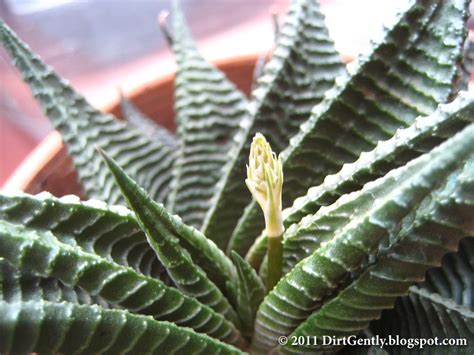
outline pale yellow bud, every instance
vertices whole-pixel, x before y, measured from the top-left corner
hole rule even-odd
[[[277,236],[281,236],[284,230],[282,222],[282,194],[283,176],[282,163],[280,157],[277,158],[275,153],[271,149],[270,145],[262,134],[257,133],[253,139],[249,157],[249,163],[247,166],[247,175],[246,184],[255,200],[258,202],[264,213],[266,225],[266,232],[269,237]]]

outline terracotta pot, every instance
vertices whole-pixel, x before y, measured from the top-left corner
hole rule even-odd
[[[83,195],[75,170],[63,144],[59,133],[55,131],[48,135],[23,162],[16,170],[4,185],[4,190],[21,190],[33,194],[43,191],[48,191],[57,196],[69,194]],[[147,83],[128,96],[143,112],[170,130],[174,130],[174,73],[169,73],[158,79]],[[216,61],[216,64],[238,88],[249,95],[255,64],[259,55],[251,55],[249,56]],[[114,102],[103,104],[102,110],[121,117],[118,99]]]

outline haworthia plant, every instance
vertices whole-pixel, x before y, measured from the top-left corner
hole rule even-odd
[[[178,65],[175,87],[176,136],[153,122],[123,96],[120,104],[127,123],[97,111],[35,55],[4,22],[0,23],[1,41],[64,140],[89,199],[85,202],[74,196],[55,197],[46,192],[34,196],[21,192],[0,192],[0,353],[109,353],[203,354],[328,353],[406,353],[404,346],[350,348],[322,343],[322,337],[381,337],[466,339],[467,346],[441,348],[456,353],[471,353],[474,346],[473,288],[474,224],[474,94],[467,91],[472,61],[472,43],[465,42],[468,0],[410,0],[366,53],[346,70],[330,38],[317,0],[293,0],[278,36],[274,52],[255,83],[250,101],[198,52],[176,1],[171,10],[171,25],[164,30]],[[266,263],[267,241],[263,231],[264,221],[245,185],[246,162],[252,137],[257,132],[263,133],[283,162],[283,252],[277,262]],[[254,161],[251,172],[263,181],[272,181],[265,161]],[[283,264],[283,276],[273,288],[273,271],[267,284],[266,271]],[[435,352],[439,349],[417,347],[409,353]],[[291,339],[317,339],[318,346]],[[287,345],[278,340],[281,336],[289,337]]]
[[[302,195],[312,186],[319,185],[329,173],[336,173],[345,163],[355,161],[363,151],[372,149],[379,140],[384,140],[394,135],[398,128],[410,125],[418,115],[426,115],[435,110],[438,104],[444,102],[454,90],[452,82],[457,79],[457,69],[462,57],[465,31],[464,21],[467,14],[465,0],[445,2],[444,0],[413,2],[391,27],[387,28],[385,35],[366,56],[361,57],[351,70],[353,74],[339,79],[337,86],[327,93],[325,100],[314,108],[311,116],[283,153],[286,186],[283,197],[284,205],[289,206],[294,199]],[[258,206],[253,201],[246,209],[233,233],[230,248],[243,254],[263,228],[258,214]],[[435,47],[437,52],[436,57],[431,54]]]
[[[249,105],[250,119],[245,125],[245,129],[236,136],[237,144],[228,163],[225,167],[213,198],[213,203],[207,214],[203,228],[204,233],[222,247],[226,246],[233,229],[250,197],[241,182],[245,179],[245,165],[249,152],[251,138],[257,132],[265,133],[275,151],[281,152],[288,144],[290,138],[297,132],[300,125],[308,118],[313,106],[321,101],[326,91],[333,86],[336,77],[344,71],[342,63],[333,45],[324,22],[324,18],[320,11],[318,1],[308,0],[296,0],[292,3],[278,37],[276,47],[270,60],[265,66],[263,74],[258,80],[257,87],[252,94],[252,99]]]

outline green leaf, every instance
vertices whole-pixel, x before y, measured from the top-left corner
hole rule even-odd
[[[329,230],[325,227],[326,223],[326,216],[322,215],[320,220],[311,217],[311,223],[303,223],[304,216],[314,214],[323,206],[331,204],[340,197],[350,192],[358,190],[366,183],[384,175],[390,170],[404,165],[413,158],[419,156],[463,129],[467,125],[474,120],[474,93],[465,92],[460,94],[458,98],[450,104],[442,105],[431,115],[419,118],[408,128],[398,131],[394,137],[384,142],[379,142],[375,149],[367,153],[363,153],[357,161],[351,164],[347,164],[336,174],[327,177],[321,185],[309,189],[308,193],[303,197],[296,199],[292,207],[284,211],[284,223],[289,229],[286,235],[284,248],[285,270],[289,270],[300,260],[309,255],[331,234],[334,227]],[[341,223],[345,223],[345,219],[340,219]]]
[[[262,233],[255,241],[250,248],[245,256],[245,260],[255,269],[258,270],[262,264],[262,262],[267,252],[267,237],[265,233]]]
[[[57,198],[46,192],[34,196],[21,193],[0,193],[0,219],[46,231],[51,230],[60,241],[64,243],[81,247],[84,251],[89,252],[114,261],[119,264],[132,267],[143,274],[162,279],[167,283],[171,282],[153,250],[149,245],[143,232],[137,222],[134,213],[125,207],[121,206],[107,206],[102,202],[95,200],[79,202],[79,198],[72,196]],[[211,279],[224,290],[227,280],[234,284],[237,280],[237,272],[231,261],[217,246],[198,231],[182,223],[178,217],[169,215],[164,209],[160,220],[174,231],[174,235],[179,238],[180,242],[191,255],[194,261],[205,270]]]
[[[172,48],[178,65],[175,82],[175,111],[177,116],[178,132],[181,145],[173,169],[172,192],[169,198],[170,210],[180,215],[184,222],[199,228],[210,205],[210,201],[216,189],[217,182],[222,175],[221,171],[224,165],[229,160],[228,151],[235,145],[233,138],[237,131],[241,129],[240,125],[248,120],[247,101],[243,94],[227,79],[223,73],[205,60],[198,51],[190,35],[183,15],[176,1],[174,1],[173,14]]]
[[[59,280],[54,278],[43,278],[36,276],[29,272],[25,271],[21,272],[15,269],[5,260],[0,258],[0,300],[9,303],[35,301],[41,301],[60,302],[65,301],[78,304],[96,304],[108,309],[110,306],[101,296],[92,296],[79,287],[68,287]]]
[[[36,196],[20,193],[0,193],[0,219],[45,231],[50,230],[61,242],[81,247],[84,251],[89,252],[114,261],[119,264],[132,267],[143,274],[162,279],[169,284],[170,280],[152,248],[149,245],[143,232],[140,228],[133,212],[122,206],[107,206],[102,202],[94,200],[80,202],[78,197],[70,196],[57,198],[48,193],[42,193]],[[216,245],[197,230],[184,224],[177,216],[172,216],[163,209],[160,216],[161,222],[166,224],[167,228],[171,229],[180,242],[191,255],[193,259],[221,289],[225,289],[226,282],[237,283],[237,272],[232,262]]]
[[[90,354],[94,353],[119,354],[125,353],[144,354],[215,354],[219,353],[232,354],[243,354],[238,349],[203,334],[199,334],[188,328],[179,327],[170,322],[156,321],[152,317],[132,314],[124,310],[109,310],[96,306],[81,306],[65,302],[61,303],[56,303],[36,301],[13,303],[0,302],[0,351],[7,353],[79,353]]]
[[[102,202],[94,200],[80,202],[78,197],[70,196],[57,198],[48,193],[44,193],[34,196],[22,193],[0,193],[0,219],[45,231],[51,230],[58,239],[64,243],[81,247],[84,251],[96,254],[125,266],[129,266],[142,273],[160,279],[168,284],[172,283],[165,270],[146,240],[146,236],[140,228],[132,211],[122,206],[107,206]],[[179,240],[181,245],[191,254],[192,258],[222,290],[226,290],[226,282],[237,283],[237,272],[231,261],[217,246],[198,231],[182,223],[178,217],[169,215],[164,209],[160,218]]]
[[[129,100],[120,92],[120,107],[123,115],[128,122],[139,131],[148,135],[150,139],[166,146],[174,152],[178,147],[178,141],[174,134],[158,124],[150,118],[146,116]]]
[[[139,186],[105,153],[101,151],[102,155],[129,205],[136,215],[142,229],[145,233],[148,241],[177,287],[185,294],[210,307],[234,323],[238,323],[237,316],[229,303],[217,286],[209,279],[204,271],[194,263],[191,257],[179,243],[179,239],[175,237],[172,229],[162,222],[162,215],[167,213],[163,207],[152,201],[145,191]]]
[[[170,214],[161,206],[159,206],[161,210],[160,222],[165,224],[179,240],[181,245],[189,252],[194,262],[204,270],[212,281],[218,285],[221,290],[225,290],[227,282],[234,283],[237,281],[237,271],[231,261],[216,244],[207,238],[200,232],[194,228],[184,224],[178,216],[174,216]]]
[[[297,262],[311,254],[336,228],[335,221],[331,221],[332,229],[328,230],[324,215],[320,216],[321,220],[312,218],[310,224],[304,222],[297,224],[307,215],[314,214],[323,206],[329,205],[345,194],[358,190],[366,183],[384,175],[391,169],[402,166],[412,159],[431,149],[436,145],[457,133],[474,120],[474,94],[470,92],[461,92],[452,103],[440,106],[433,114],[425,117],[419,117],[410,127],[397,131],[396,135],[387,141],[379,142],[371,152],[361,154],[358,160],[350,164],[345,164],[341,170],[336,174],[328,176],[321,185],[309,189],[306,195],[295,200],[292,207],[286,209],[283,213],[285,227],[290,228],[284,241],[284,268],[287,273]],[[257,270],[261,265],[266,253],[266,236],[262,233],[250,249],[246,256],[247,261]],[[260,270],[260,274],[264,274],[264,270]],[[341,219],[341,223],[346,223]]]
[[[16,268],[22,270],[28,270],[41,277],[53,277],[58,279],[69,287],[80,287],[93,296],[100,296],[108,302],[127,309],[135,313],[148,314],[159,320],[171,321],[179,325],[186,326],[216,338],[232,344],[242,344],[242,338],[233,325],[211,309],[194,299],[182,294],[179,290],[167,286],[159,280],[145,276],[128,267],[125,267],[94,254],[85,252],[78,248],[61,242],[50,232],[30,229],[23,226],[0,221],[0,257],[4,258]]]
[[[472,354],[474,351],[474,312],[468,308],[457,304],[450,299],[444,298],[435,293],[431,293],[424,289],[414,286],[410,288],[410,295],[397,299],[394,310],[388,311],[377,324],[381,328],[377,330],[381,337],[390,334],[394,337],[398,335],[402,338],[433,338],[438,337],[440,340],[448,338],[453,339],[463,339],[467,340],[467,346],[454,346],[446,347],[446,351],[451,353],[466,354]],[[396,346],[392,346],[387,349],[392,354],[401,353],[404,349]],[[425,346],[422,353],[430,353],[440,349],[439,347]]]
[[[382,312],[381,318],[371,323],[371,329],[380,336],[386,337],[388,333],[393,336],[408,337],[407,331],[409,330],[410,337],[437,336],[441,338],[466,338],[471,347],[458,347],[468,355],[474,350],[474,295],[474,238],[465,238],[460,241],[458,252],[448,254],[444,256],[440,267],[427,270],[425,282],[409,288],[409,295],[397,299],[393,309],[388,309]],[[398,351],[397,347],[390,347],[391,352]],[[421,319],[419,322],[412,322],[413,318]]]
[[[271,59],[265,66],[263,75],[259,78],[257,88],[253,93],[252,101],[249,107],[251,115],[250,122],[246,122],[244,128],[235,138],[237,144],[230,154],[230,158],[224,169],[202,229],[204,233],[221,247],[225,247],[242,211],[251,198],[244,184],[246,174],[245,165],[249,153],[251,138],[258,132],[262,132],[269,140],[274,151],[281,152],[288,144],[289,140],[298,130],[300,125],[309,117],[312,107],[322,100],[325,91],[333,86],[336,77],[344,71],[344,66],[332,43],[319,8],[319,2],[314,0],[294,0],[291,5],[284,24],[279,33],[276,46]]]
[[[440,265],[442,257],[448,252],[456,250],[459,242],[465,235],[474,236],[474,224],[471,218],[474,212],[474,156],[471,148],[469,159],[461,170],[453,170],[441,187],[426,198],[419,208],[406,217],[402,224],[400,232],[395,235],[382,247],[376,260],[349,286],[315,312],[290,335],[293,336],[309,335],[314,336],[347,336],[354,335],[368,326],[371,321],[379,318],[382,310],[392,308],[397,296],[405,295],[411,285],[423,279],[426,271],[434,266]],[[415,317],[415,314],[410,314],[413,318],[408,321],[413,324],[410,329],[422,321],[423,317]],[[450,328],[454,326],[445,320],[440,328]],[[410,331],[410,337],[417,337],[420,333]],[[472,325],[473,313],[467,314]],[[334,350],[334,346],[322,347],[328,350]],[[303,350],[299,347],[294,349],[299,353]],[[470,125],[471,131],[474,132],[474,125]],[[474,327],[470,330],[472,338]],[[464,328],[456,325],[453,328]]]
[[[160,223],[162,223],[179,239],[180,243],[190,254],[194,262],[204,270],[212,281],[218,285],[221,290],[225,290],[229,282],[232,284],[236,283],[238,278],[236,269],[232,262],[215,243],[210,240],[200,232],[194,228],[184,224],[179,217],[169,214],[166,209],[159,205],[161,214],[155,217],[160,219]]]
[[[425,153],[460,131],[474,121],[474,92],[462,92],[452,103],[440,106],[433,114],[423,117],[418,117],[412,125],[405,129],[397,130],[396,135],[386,141],[379,142],[372,151],[363,153],[354,163],[345,164],[339,172],[326,178],[321,185],[309,189],[306,195],[295,200],[292,206],[284,211],[284,223],[286,227],[298,222],[306,215],[316,213],[320,207],[333,203],[342,195],[358,190],[365,184],[385,175],[389,171],[404,165],[409,161]]]
[[[149,245],[143,232],[140,228],[133,212],[122,206],[107,206],[102,202],[95,200],[79,202],[79,198],[72,196],[57,198],[48,193],[42,193],[36,196],[20,193],[9,194],[0,192],[0,219],[45,231],[50,230],[61,242],[81,247],[84,251],[89,252],[114,261],[119,264],[132,267],[136,270],[146,275],[161,279],[169,284],[170,280],[154,251]],[[205,270],[211,279],[224,290],[227,280],[234,284],[237,280],[237,272],[231,261],[217,246],[198,231],[182,223],[178,217],[170,215],[163,210],[162,222],[174,231],[174,235],[179,238],[180,242],[191,255],[194,261]]]
[[[85,201],[81,202],[78,197],[68,196],[57,198],[48,193],[44,192],[35,196],[22,193],[0,193],[0,219],[43,231],[50,231],[62,242],[72,246],[76,246],[89,253],[93,253],[122,265],[131,267],[137,271],[155,278],[159,278],[167,284],[171,283],[165,270],[150,247],[132,212],[123,206],[108,206],[104,203],[96,200]]]
[[[94,108],[64,80],[59,77],[52,69],[44,64],[11,30],[4,22],[0,20],[0,38],[3,45],[10,54],[15,64],[30,87],[32,92],[55,127],[61,134],[66,145],[87,195],[91,198],[96,198],[114,204],[123,202],[119,189],[115,186],[113,178],[103,163],[95,150],[96,144],[107,149],[111,155],[145,187],[155,201],[164,201],[168,195],[171,176],[171,168],[174,157],[173,151],[166,146],[152,140],[110,115],[102,113]]]
[[[474,144],[474,123],[430,152],[412,161],[403,167],[392,171],[384,177],[368,184],[362,190],[344,196],[331,206],[322,208],[313,216],[309,216],[302,221],[309,225],[321,216],[318,228],[327,233],[325,242],[310,256],[304,259],[282,278],[275,288],[269,293],[260,306],[257,315],[253,345],[257,349],[264,350],[274,348],[279,335],[288,335],[315,309],[340,287],[340,283],[361,267],[365,259],[370,255],[376,255],[379,247],[397,237],[402,221],[413,210],[419,207],[425,198],[442,184],[453,171],[458,171],[472,156],[472,148]]]
[[[438,293],[444,298],[450,298],[458,304],[474,310],[474,239],[470,238],[464,238],[460,243],[458,252],[449,254],[443,258],[441,267],[431,269],[427,272],[425,281],[419,286],[433,293]]]
[[[265,288],[261,280],[252,267],[241,258],[237,253],[233,252],[231,255],[233,261],[238,271],[238,282],[236,288],[236,309],[242,323],[242,332],[244,336],[249,337],[253,334],[255,315],[258,307],[265,295]]]
[[[379,140],[385,140],[393,136],[398,128],[411,125],[417,116],[431,114],[439,104],[446,101],[453,91],[453,82],[457,75],[465,34],[465,22],[469,1],[463,0],[449,1],[437,0],[433,1],[417,0],[398,20],[393,27],[387,30],[383,39],[374,46],[369,55],[360,57],[351,70],[353,74],[340,79],[337,86],[327,93],[325,100],[314,109],[310,117],[282,154],[285,183],[283,189],[283,206],[287,207],[298,197],[303,196],[310,187],[320,185],[327,175],[336,173],[346,163],[355,161],[362,152],[372,150]],[[232,236],[230,247],[241,254],[245,253],[264,227],[258,205],[253,201],[246,209]]]

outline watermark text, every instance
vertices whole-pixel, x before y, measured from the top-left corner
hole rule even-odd
[[[428,346],[467,346],[468,344],[466,338],[441,338],[437,337],[429,338],[404,338],[397,335],[385,337],[381,337],[378,335],[366,338],[358,337],[353,335],[351,336],[339,338],[334,336],[323,336],[319,337],[313,336],[292,336],[288,337],[284,336],[279,336],[278,341],[279,345],[302,346],[308,347],[355,346],[374,346],[382,349],[389,346],[402,346],[412,350],[413,348],[422,349]]]

